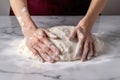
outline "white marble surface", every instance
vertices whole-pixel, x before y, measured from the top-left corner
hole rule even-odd
[[[95,58],[89,61],[85,62],[76,61],[72,62],[59,62],[54,64],[48,63],[43,63],[43,64],[33,60],[28,59],[19,55],[18,51],[17,53],[17,48],[15,42],[20,39],[23,38],[20,28],[15,18],[15,17],[0,16],[0,80],[120,80],[120,16],[103,16],[99,17],[94,26],[93,32],[101,33],[99,37],[105,42],[106,47],[102,53]],[[74,25],[83,17],[79,16],[59,16],[61,17],[53,16],[45,16],[41,17],[35,16],[37,17],[32,17],[38,26],[44,27],[46,28],[51,26],[60,25]]]

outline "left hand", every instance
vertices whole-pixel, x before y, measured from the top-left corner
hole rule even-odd
[[[82,61],[84,61],[90,59],[95,56],[96,53],[95,48],[94,41],[91,33],[90,30],[84,29],[79,25],[77,25],[77,26],[73,28],[69,36],[69,39],[72,40],[76,38],[77,36],[77,41],[78,41],[75,52],[73,57],[74,57],[81,60]]]

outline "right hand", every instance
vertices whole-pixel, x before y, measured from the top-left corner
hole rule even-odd
[[[60,53],[58,49],[50,42],[48,38],[59,38],[54,34],[50,33],[48,30],[42,29],[32,29],[34,30],[30,30],[26,31],[28,30],[23,31],[24,34],[26,39],[26,44],[28,48],[32,51],[35,56],[37,56],[41,57],[43,63],[44,62],[51,62],[52,63],[59,60],[60,58],[59,53]]]
[[[77,44],[75,52],[73,57],[81,60],[82,62],[90,59],[94,57],[95,57],[96,53],[95,47],[94,40],[91,33],[91,30],[89,30],[89,26],[86,28],[80,26],[80,24],[77,25],[77,26],[72,29],[70,34],[69,37],[70,40],[74,40],[76,37],[78,42]]]

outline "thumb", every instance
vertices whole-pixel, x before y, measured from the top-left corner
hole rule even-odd
[[[77,30],[77,36],[79,41],[81,41],[84,37],[83,33],[81,32],[79,31],[81,30]]]
[[[72,28],[70,33],[68,37],[69,40],[73,40],[77,34],[77,28],[75,27],[76,28]]]
[[[52,33],[48,30],[44,30],[47,36],[47,37],[55,39],[58,39],[58,36],[57,35]]]

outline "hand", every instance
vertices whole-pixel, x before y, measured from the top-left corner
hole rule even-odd
[[[60,59],[59,54],[59,50],[47,39],[50,38],[57,38],[57,36],[56,35],[51,33],[47,30],[41,29],[33,29],[35,30],[24,31],[25,36],[26,40],[27,47],[32,51],[35,56],[37,56],[41,57],[43,62],[47,61],[48,62],[52,62],[52,63],[59,60]]]
[[[77,37],[77,41],[78,41],[75,52],[73,57],[77,59],[81,59],[79,60],[84,61],[90,59],[95,56],[95,52],[96,54],[95,49],[94,41],[91,34],[89,30],[84,30],[81,26],[77,25],[79,26],[74,27],[71,32],[69,36],[70,41],[71,40],[75,39],[75,37]]]

